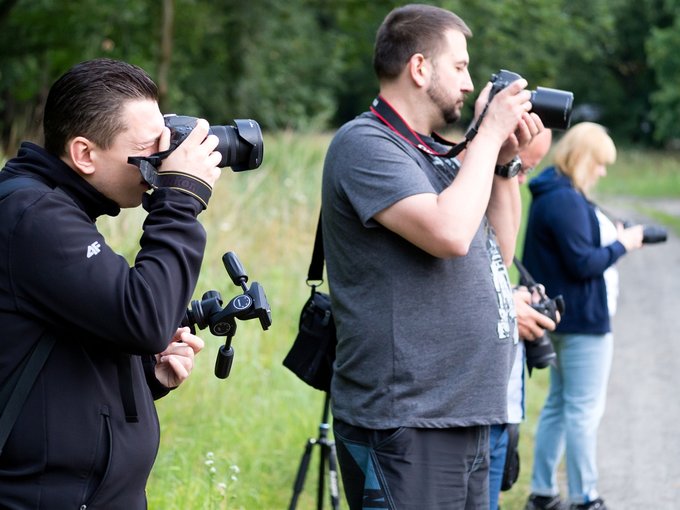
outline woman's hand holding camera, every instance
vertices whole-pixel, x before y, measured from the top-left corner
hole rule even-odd
[[[636,249],[641,248],[643,244],[644,228],[642,225],[637,225],[627,228],[625,228],[622,223],[617,223],[617,238],[624,246],[627,252]]]

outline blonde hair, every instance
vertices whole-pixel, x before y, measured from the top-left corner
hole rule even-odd
[[[570,178],[574,187],[585,194],[595,181],[596,168],[600,165],[609,165],[614,163],[616,159],[616,146],[604,127],[598,124],[590,122],[582,122],[571,127],[556,145],[554,153],[554,162],[558,169]]]

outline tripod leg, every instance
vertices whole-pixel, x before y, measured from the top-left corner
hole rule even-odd
[[[335,444],[334,442],[328,442],[329,481],[330,501],[332,510],[339,510],[339,484],[337,468],[337,456]]]
[[[302,491],[310,461],[312,451],[312,447],[316,444],[316,439],[309,439],[304,450],[293,487],[293,493],[289,507],[289,510],[295,510],[299,496]]]
[[[317,492],[317,510],[323,510],[324,489],[324,485],[326,462],[328,455],[327,456],[326,446],[325,442],[321,442],[320,445],[321,447],[319,463],[318,483]]]

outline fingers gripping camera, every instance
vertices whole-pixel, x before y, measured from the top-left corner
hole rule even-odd
[[[532,112],[536,113],[540,118],[545,127],[549,129],[567,129],[570,125],[573,101],[573,93],[568,91],[543,87],[537,87],[536,90],[531,91],[531,96]],[[497,73],[492,75],[491,79],[492,85],[488,100],[491,101],[495,94],[502,90],[511,83],[521,78],[520,74],[505,70],[501,70]]]
[[[166,187],[177,189],[198,199],[205,209],[212,193],[212,188],[208,183],[197,177],[178,171],[166,171],[159,173],[158,170],[163,160],[179,146],[194,128],[198,119],[194,117],[172,114],[164,115],[165,126],[169,128],[171,136],[169,149],[152,155],[148,157],[129,157],[127,162],[138,167],[145,181],[153,188]],[[262,164],[264,150],[261,130],[259,124],[251,119],[236,119],[233,126],[211,126],[208,133],[217,136],[218,144],[215,150],[221,154],[221,160],[218,166],[223,167],[229,166],[236,172],[258,168]]]

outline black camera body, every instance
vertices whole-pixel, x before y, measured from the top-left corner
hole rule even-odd
[[[667,231],[664,227],[653,225],[643,225],[643,238],[642,240],[643,244],[655,244],[665,242],[667,241]],[[624,228],[629,228],[636,225],[635,223],[628,221],[623,222]]]
[[[526,363],[530,375],[533,368],[543,369],[550,365],[554,365],[556,361],[556,354],[551,341],[546,333],[542,337],[532,341],[525,341]],[[563,314],[565,309],[565,304],[562,296],[558,295],[553,299],[548,298],[538,287],[542,299],[537,303],[531,305],[534,309],[557,323],[558,319],[557,313]]]
[[[251,119],[234,119],[234,126],[210,126],[209,134],[217,135],[219,142],[216,150],[222,155],[222,159],[218,166],[222,168],[229,166],[236,172],[258,168],[261,164],[263,159],[263,142],[261,130],[259,124]],[[171,134],[170,147],[168,153],[176,149],[194,128],[198,119],[194,117],[167,113],[164,117],[166,127],[170,129]]]
[[[538,115],[546,128],[566,130],[570,125],[573,102],[573,93],[568,91],[543,87],[537,87],[536,90],[531,90],[531,97],[532,111]],[[488,101],[491,101],[495,94],[502,90],[511,83],[521,78],[520,74],[510,71],[501,69],[498,73],[493,74],[491,78],[492,88],[489,94]]]

